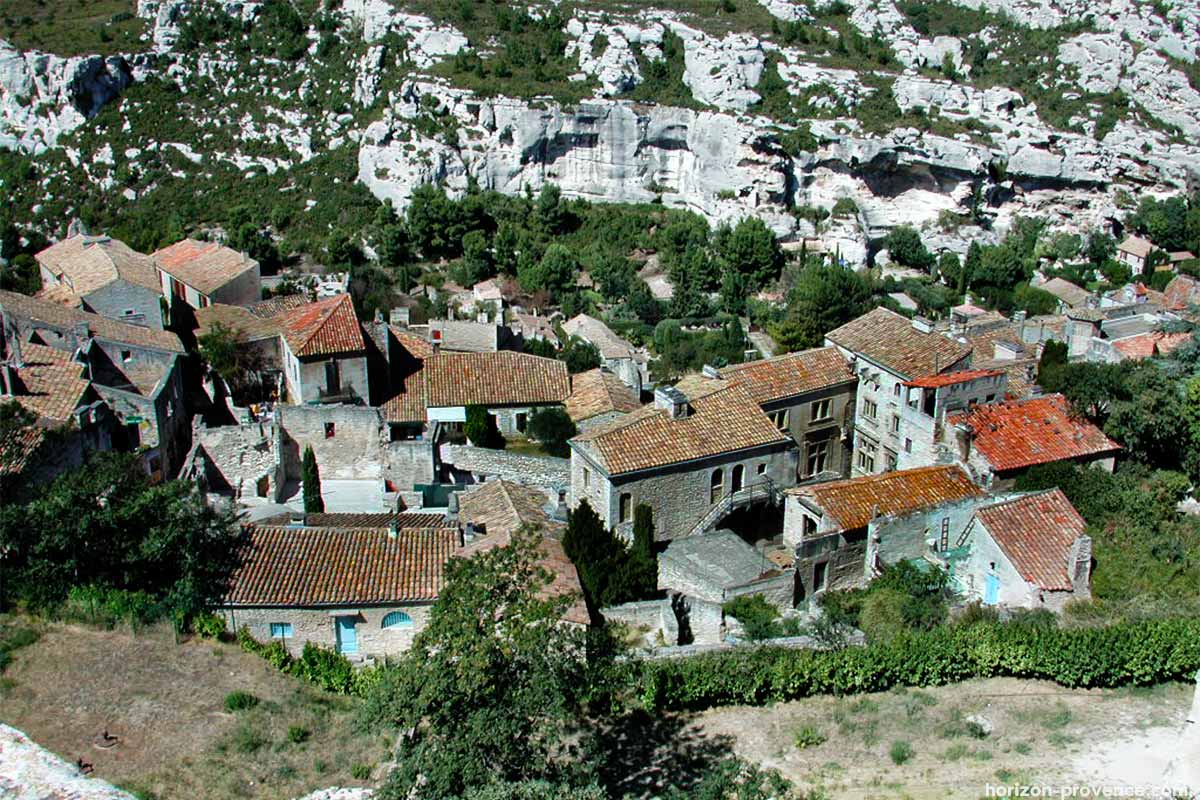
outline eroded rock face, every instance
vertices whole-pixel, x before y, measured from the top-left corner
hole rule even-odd
[[[125,58],[96,56],[64,58],[42,53],[19,51],[0,39],[0,148],[18,149],[38,154],[55,145],[59,136],[80,126],[106,103],[120,94],[133,80],[133,70]]]
[[[0,784],[0,795],[11,800],[45,800],[49,798],[61,798],[73,800],[134,800],[133,796],[101,780],[83,776],[76,767],[36,744],[21,731],[8,725],[0,724]]]

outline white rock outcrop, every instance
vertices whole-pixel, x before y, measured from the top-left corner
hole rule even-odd
[[[397,12],[388,0],[343,0],[341,7],[342,13],[361,27],[363,39],[368,42],[377,42],[390,32],[396,32],[407,41],[407,56],[414,66],[424,69],[444,58],[452,56],[469,47],[468,39],[453,26],[436,24],[433,20],[421,15]]]
[[[35,743],[20,730],[0,723],[0,795],[9,800],[52,800],[59,798],[66,800],[134,800],[133,796],[104,781],[82,775],[76,767]]]

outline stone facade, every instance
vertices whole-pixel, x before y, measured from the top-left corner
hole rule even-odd
[[[383,477],[388,434],[379,410],[374,408],[342,405],[280,406],[276,409],[278,423],[284,432],[282,456],[287,479],[299,479],[302,454],[307,446],[312,446],[323,479],[366,479]]]
[[[733,490],[734,477],[740,467],[741,485],[748,488],[765,475],[780,489],[794,485],[797,466],[797,452],[790,442],[785,445],[773,445],[611,478],[577,449],[572,449],[570,506],[574,508],[585,500],[597,511],[603,523],[628,539],[632,539],[632,508],[643,503],[652,507],[657,539],[661,541],[687,535],[717,501]],[[626,503],[620,499],[627,495]]]
[[[278,428],[270,424],[252,423],[209,428],[200,423],[194,427],[193,463],[185,466],[185,476],[197,478],[203,476],[207,491],[230,496],[238,500],[252,496],[278,503],[284,482],[279,446],[280,440]]]
[[[152,289],[123,280],[115,280],[105,286],[90,293],[82,298],[84,310],[99,314],[105,317],[127,323],[158,329],[163,329],[162,296]]]
[[[467,445],[444,444],[440,448],[440,460],[455,483],[470,483],[493,479],[502,479],[525,485],[542,486],[565,491],[570,483],[570,462],[566,459],[525,455]]]
[[[821,474],[831,473],[844,477],[848,475],[851,467],[851,440],[847,435],[851,429],[854,416],[856,385],[852,383],[762,405],[764,412],[776,419],[783,415],[786,422],[786,431],[798,447],[798,478],[802,480]]]
[[[364,402],[370,399],[370,389],[368,373],[368,360],[365,354],[360,353],[328,357],[297,358],[284,342],[283,348],[283,365],[289,399],[296,404],[315,403],[327,398],[361,398]],[[336,372],[336,384],[331,383],[331,370]]]
[[[280,639],[291,654],[298,656],[307,642],[326,649],[338,651],[337,618],[342,617],[353,617],[355,621],[356,656],[363,658],[379,658],[398,655],[409,649],[415,636],[428,624],[430,604],[400,604],[377,607],[327,608],[224,608],[221,612],[230,631],[236,631],[245,626],[256,640],[267,642],[272,641],[271,623],[284,623],[292,625],[292,637]],[[386,615],[395,611],[404,612],[411,620],[411,624],[383,628],[382,623]]]
[[[962,411],[975,404],[990,403],[1004,398],[1007,391],[1007,375],[1002,372],[998,375],[982,376],[968,381],[934,388],[902,387],[900,402],[890,413],[899,415],[899,430],[898,469],[910,469],[948,461],[944,447],[940,447],[945,413]]]
[[[972,538],[970,554],[963,573],[961,590],[968,598],[985,601],[985,586],[989,576],[998,581],[997,605],[1013,608],[1046,608],[1059,614],[1072,599],[1090,599],[1090,578],[1091,540],[1085,536],[1078,539],[1072,548],[1071,559],[1073,566],[1073,588],[1068,591],[1045,590],[1024,578],[992,537],[981,520],[976,520],[971,532]]]

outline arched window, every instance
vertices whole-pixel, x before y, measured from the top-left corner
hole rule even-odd
[[[381,627],[385,629],[400,627],[412,627],[413,621],[407,613],[400,611],[394,611],[386,614],[382,621]]]
[[[717,503],[723,494],[723,469],[715,469],[711,475],[710,490],[710,503]]]
[[[731,482],[731,491],[736,492],[742,489],[744,484],[744,480],[745,468],[743,464],[738,464],[733,468]]]

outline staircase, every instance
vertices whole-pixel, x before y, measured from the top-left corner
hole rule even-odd
[[[736,508],[746,506],[762,500],[777,504],[781,501],[782,495],[771,479],[763,475],[753,484],[725,495],[707,511],[704,515],[684,536],[694,536],[708,532],[721,520]]]

